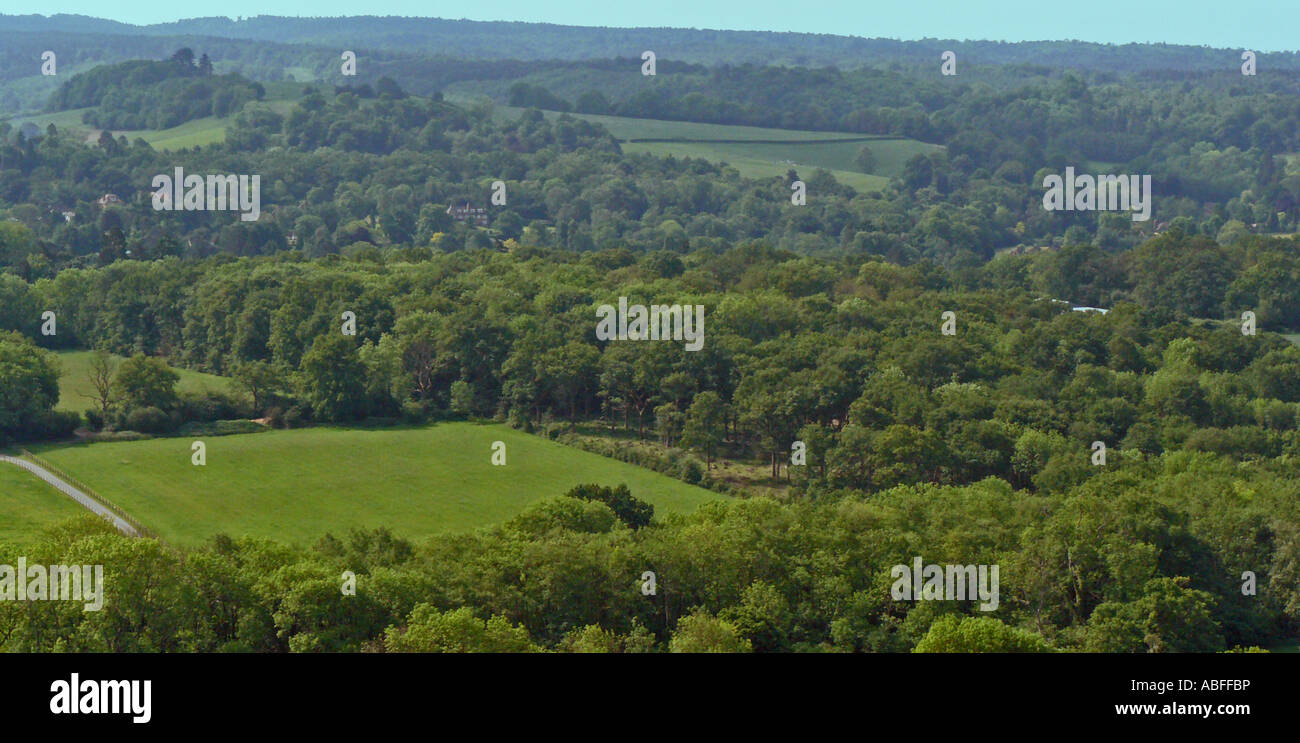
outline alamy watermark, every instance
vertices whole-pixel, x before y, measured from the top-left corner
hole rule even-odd
[[[1042,184],[1047,190],[1043,197],[1043,207],[1048,211],[1134,211],[1132,221],[1148,221],[1151,214],[1151,178],[1150,174],[1138,175],[1099,175],[1095,177],[1087,174],[1075,175],[1074,167],[1067,167],[1064,177],[1052,173],[1045,177]]]
[[[951,565],[923,564],[922,557],[916,556],[912,566],[902,564],[893,566],[890,576],[896,580],[891,588],[892,599],[900,601],[945,600],[959,601],[978,600],[982,602],[979,607],[981,611],[995,611],[999,604],[999,565]]]
[[[103,605],[103,565],[27,565],[26,557],[19,557],[17,567],[0,563],[0,601],[84,601],[84,611],[100,611]]]
[[[187,175],[179,165],[174,171],[174,175],[162,174],[153,177],[152,186],[155,190],[152,200],[154,210],[167,211],[241,211],[240,221],[256,221],[260,215],[260,175]]]
[[[54,715],[72,714],[117,714],[132,715],[132,723],[147,723],[152,719],[151,706],[151,680],[81,680],[78,673],[72,673],[67,681],[57,680],[50,685],[52,695],[49,708]]]
[[[685,340],[685,351],[698,351],[702,349],[704,338],[704,305],[653,305],[629,304],[626,297],[620,297],[618,307],[607,304],[600,305],[596,311],[599,318],[596,329],[596,337],[601,341],[624,340]]]

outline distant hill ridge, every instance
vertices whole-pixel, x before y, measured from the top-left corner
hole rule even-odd
[[[1123,72],[1164,70],[1211,71],[1239,63],[1240,49],[1164,44],[1105,44],[1077,41],[998,42],[927,39],[909,41],[825,34],[697,29],[585,27],[535,23],[398,17],[356,16],[332,18],[301,18],[258,16],[237,21],[222,17],[197,18],[140,26],[80,15],[0,15],[0,31],[62,32],[149,36],[207,36],[233,39],[403,51],[428,56],[433,49],[440,55],[487,59],[592,59],[639,55],[644,49],[653,49],[660,57],[700,63],[771,64],[852,68],[891,62],[931,63],[946,49],[956,51],[965,64],[1023,64]],[[1273,69],[1300,70],[1300,55],[1289,52],[1260,54],[1259,59]]]

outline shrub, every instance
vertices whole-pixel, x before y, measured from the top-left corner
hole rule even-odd
[[[176,432],[179,436],[219,436],[263,432],[269,428],[252,420],[239,419],[237,420],[223,420],[208,422],[190,422],[179,427]]]
[[[304,425],[310,421],[310,414],[302,406],[294,405],[285,412],[283,421],[285,428],[296,428]]]
[[[691,484],[700,484],[704,475],[704,468],[697,458],[691,457],[687,457],[680,462],[679,469],[679,478],[684,481]]]
[[[244,417],[249,411],[244,404],[222,393],[205,391],[196,393],[182,393],[179,399],[179,410],[182,419],[188,421],[207,421],[226,420]]]
[[[40,415],[26,426],[26,436],[33,439],[49,439],[66,438],[72,435],[82,421],[81,416],[76,413],[64,411],[52,410]]]
[[[934,621],[925,635],[914,648],[914,653],[1038,653],[1053,652],[1053,648],[1041,636],[1027,630],[1008,626],[993,617],[959,617],[949,614],[941,617]]]
[[[135,431],[110,431],[91,434],[85,438],[88,441],[100,442],[117,441],[133,441],[144,440],[154,438],[152,435],[142,433]]]
[[[283,428],[287,427],[285,417],[285,411],[280,406],[275,406],[266,411],[265,416],[268,426],[275,428]]]
[[[419,402],[409,400],[402,403],[401,410],[401,417],[404,422],[414,424],[422,422],[427,419],[427,414],[424,405]]]
[[[619,519],[634,529],[648,525],[653,518],[654,509],[652,505],[632,496],[628,487],[624,483],[614,488],[595,484],[584,484],[573,487],[566,495],[568,497],[603,503],[609,507]]]
[[[94,410],[86,410],[83,414],[87,427],[94,431],[101,431],[105,422],[104,417],[100,411]]]
[[[450,410],[455,415],[467,417],[473,415],[475,393],[472,385],[462,380],[458,380],[451,385],[450,392]]]
[[[171,417],[165,412],[157,407],[149,406],[133,410],[125,417],[122,428],[145,433],[164,433],[174,429],[174,423]]]

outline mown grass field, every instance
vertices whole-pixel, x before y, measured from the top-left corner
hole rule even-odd
[[[169,150],[215,143],[224,141],[226,128],[233,118],[206,117],[185,122],[175,127],[161,130],[111,130],[114,136],[125,136],[131,141],[141,137],[157,150]],[[90,143],[97,141],[100,130],[82,122],[81,116],[86,109],[72,109],[53,113],[45,113],[13,118],[10,122],[15,128],[27,121],[37,125],[43,134],[48,124],[53,123],[61,136],[74,137]]]
[[[574,117],[602,125],[621,141],[624,152],[698,158],[735,167],[742,177],[759,178],[782,176],[792,167],[806,177],[814,167],[825,168],[840,181],[860,191],[878,190],[887,185],[889,178],[900,175],[907,160],[916,154],[927,154],[943,147],[918,141],[839,132],[810,131],[633,118],[591,114],[568,114]],[[867,174],[854,170],[854,162],[862,146],[870,146],[877,161],[876,174]],[[517,118],[525,109],[498,105],[493,110],[500,118]],[[464,95],[449,95],[447,100],[462,105],[472,105],[478,99]],[[559,112],[548,111],[543,113],[549,120],[561,116]],[[636,140],[677,140],[673,141],[640,141]]]
[[[92,351],[63,351],[57,353],[61,366],[60,389],[60,399],[56,409],[81,413],[95,406],[95,402],[87,395],[93,395],[93,387],[90,382],[89,373],[90,363],[93,355]],[[228,378],[182,369],[172,368],[181,376],[176,389],[182,392],[196,392],[205,391],[228,392],[232,391],[232,381]],[[115,361],[119,363],[124,359],[114,356]]]
[[[742,177],[759,179],[784,176],[792,167],[805,179],[818,167],[826,168],[837,181],[862,192],[882,190],[890,180],[886,176],[843,170],[825,165],[839,149],[852,148],[852,154],[836,162],[841,165],[852,162],[860,148],[868,143],[835,144],[828,140],[824,143],[813,144],[723,143],[699,142],[680,143],[676,142],[624,143],[621,148],[628,154],[645,153],[657,156],[691,157],[733,166]],[[889,147],[890,142],[875,142],[870,144],[879,161],[883,158],[880,151],[886,149],[897,150],[902,148]]]
[[[745,178],[780,177],[793,168],[806,178],[814,168],[825,168],[839,181],[860,191],[878,190],[887,185],[889,178],[899,175],[909,157],[939,150],[941,146],[910,140],[847,133],[796,130],[645,119],[589,114],[570,114],[606,127],[628,153],[646,153],[658,156],[692,157],[731,165]],[[164,151],[223,142],[232,118],[204,117],[164,130],[114,130],[113,135],[143,139],[156,149]],[[91,141],[97,139],[100,131],[81,122],[83,108],[53,113],[12,118],[14,127],[30,120],[43,130],[52,122],[61,133]],[[291,110],[306,84],[282,82],[268,84],[266,100],[248,105],[263,106],[283,115]],[[856,171],[853,164],[862,146],[870,146],[878,164],[874,174]],[[524,109],[498,105],[495,110],[499,117],[517,118]],[[451,95],[449,101],[463,105],[475,102],[471,97]],[[561,115],[556,112],[543,112],[549,119]]]
[[[223,117],[206,117],[185,122],[177,126],[160,130],[111,130],[114,137],[125,136],[130,142],[140,137],[156,149],[165,151],[224,142],[227,128],[233,123],[234,115]],[[27,122],[35,123],[43,133],[51,122],[63,136],[75,137],[92,144],[98,139],[100,129],[83,123],[82,114],[86,109],[82,108],[50,113],[33,114],[10,119],[11,125],[16,128]],[[287,82],[267,83],[267,97],[263,101],[250,102],[247,106],[268,108],[284,116],[292,109],[306,85]]]
[[[37,538],[42,530],[58,522],[90,514],[86,509],[35,476],[12,464],[0,462],[0,543],[25,544]]]
[[[633,495],[654,504],[657,514],[690,512],[703,503],[725,497],[636,466],[581,451],[497,424],[445,423],[431,426],[393,429],[317,428],[206,438],[207,466],[192,466],[190,439],[166,438],[140,441],[30,447],[39,455],[90,486],[171,542],[194,545],[216,534],[248,535],[307,545],[329,531],[340,536],[353,527],[387,527],[402,537],[419,538],[434,534],[462,532],[508,520],[533,502],[564,493],[577,483],[627,484]],[[492,442],[499,440],[507,445],[507,465],[491,465]]]

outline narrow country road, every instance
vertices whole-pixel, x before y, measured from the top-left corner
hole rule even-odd
[[[119,531],[129,536],[140,536],[136,529],[88,495],[40,466],[22,459],[4,455],[0,455],[0,462],[7,462],[18,466],[32,473],[98,515],[109,518]]]

